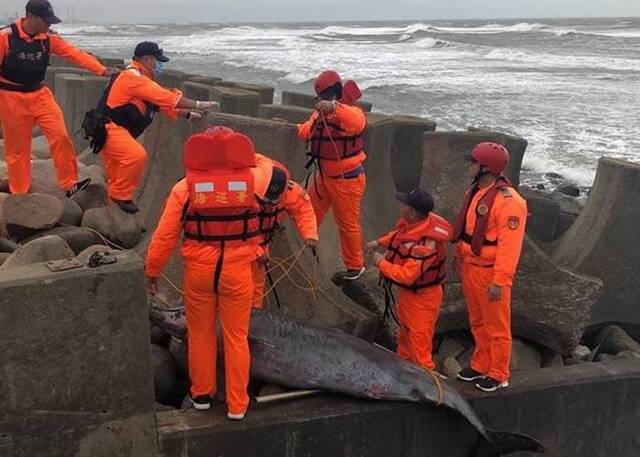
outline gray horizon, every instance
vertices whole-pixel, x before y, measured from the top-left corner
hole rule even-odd
[[[640,2],[632,2],[625,0],[392,0],[353,1],[313,0],[181,0],[110,0],[109,5],[99,4],[93,0],[50,0],[58,16],[67,21],[76,21],[102,23],[250,22],[323,22],[440,20],[585,18],[604,17],[640,17]],[[0,18],[23,14],[26,0],[3,0],[0,9]]]

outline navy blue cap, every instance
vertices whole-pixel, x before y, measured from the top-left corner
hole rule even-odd
[[[411,207],[420,213],[425,214],[429,214],[434,208],[434,204],[432,196],[427,192],[420,189],[416,189],[408,193],[397,193],[396,198],[401,202]]]
[[[158,61],[163,62],[168,62],[169,58],[164,55],[162,50],[157,43],[145,41],[138,44],[134,51],[134,56],[137,57],[151,56],[155,57]]]
[[[47,23],[51,25],[60,23],[62,21],[57,17],[55,15],[51,3],[47,0],[29,0],[26,5],[26,13],[31,14],[38,17],[43,20]]]

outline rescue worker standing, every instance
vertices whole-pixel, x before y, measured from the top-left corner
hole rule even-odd
[[[0,121],[3,131],[10,192],[14,194],[28,193],[31,183],[31,146],[33,125],[38,125],[48,141],[59,184],[69,197],[88,185],[90,178],[78,182],[78,168],[75,149],[67,131],[62,112],[49,88],[43,86],[51,55],[58,55],[100,76],[112,74],[113,70],[108,70],[92,56],[77,49],[56,34],[50,32],[50,26],[61,22],[54,14],[51,4],[46,0],[29,0],[26,6],[26,16],[10,26],[0,30]]]
[[[146,273],[149,293],[157,293],[157,280],[182,235],[183,242],[180,251],[184,261],[184,280],[183,287],[188,335],[188,353],[192,403],[197,410],[208,410],[211,406],[211,398],[216,392],[216,313],[220,314],[224,351],[226,383],[227,418],[234,420],[243,420],[249,403],[248,389],[250,358],[248,336],[253,290],[251,264],[265,252],[261,246],[262,236],[259,230],[259,205],[255,197],[255,189],[264,184],[255,180],[251,171],[256,161],[252,142],[248,137],[223,127],[215,127],[204,133],[193,135],[186,143],[184,154],[186,177],[178,182],[172,189],[149,247],[146,263]]]
[[[401,217],[395,229],[384,236],[367,244],[367,249],[380,272],[385,287],[386,307],[392,306],[393,297],[391,287],[395,284],[399,289],[397,307],[399,331],[397,352],[399,356],[431,371],[435,370],[435,365],[432,359],[432,343],[438,317],[443,298],[443,285],[446,274],[446,260],[445,243],[452,238],[452,227],[444,218],[432,212],[434,205],[431,195],[424,191],[417,189],[407,194],[403,193],[397,194],[398,201],[402,202]],[[386,256],[382,255],[374,251],[378,247],[386,248]]]
[[[140,183],[147,160],[147,154],[143,146],[136,140],[151,123],[156,112],[160,111],[170,119],[181,117],[192,119],[201,117],[200,113],[189,111],[193,109],[202,110],[218,104],[216,102],[202,101],[194,101],[183,96],[181,91],[164,89],[152,79],[162,72],[163,64],[169,60],[155,42],[141,42],[135,49],[132,63],[111,81],[98,105],[97,110],[103,113],[111,121],[106,124],[106,141],[100,150],[106,173],[109,197],[124,211],[133,214],[139,211],[132,198]]]
[[[508,163],[509,153],[505,147],[496,143],[485,142],[475,146],[469,157],[471,164],[470,173],[475,179],[465,195],[454,229],[454,240],[457,240],[456,253],[457,264],[461,274],[463,290],[468,309],[470,325],[475,342],[475,348],[470,365],[458,374],[458,379],[468,382],[476,381],[476,387],[484,391],[491,392],[508,386],[510,375],[510,362],[512,346],[511,325],[511,293],[515,274],[523,243],[527,213],[526,203],[502,174]]]
[[[321,224],[329,209],[333,209],[334,218],[339,231],[340,249],[346,271],[341,273],[342,279],[351,280],[359,278],[364,271],[364,259],[362,251],[362,232],[360,222],[360,207],[366,184],[365,170],[363,164],[365,159],[363,133],[366,127],[366,116],[359,107],[341,102],[343,87],[341,77],[334,70],[327,70],[318,76],[315,82],[315,91],[320,100],[315,106],[315,111],[308,121],[298,126],[298,135],[301,140],[308,142],[310,149],[309,154],[319,168],[309,189],[312,204],[316,214],[317,224]]]
[[[253,170],[263,175],[262,181],[268,184],[267,189],[257,191],[261,209],[260,214],[260,230],[263,236],[262,246],[267,249],[287,214],[291,217],[297,230],[307,247],[315,248],[318,244],[318,232],[316,218],[310,198],[302,186],[290,179],[289,170],[283,165],[261,154],[256,154],[257,160],[257,167]],[[252,264],[253,273],[254,291],[252,304],[254,308],[262,308],[265,293],[265,278],[267,274],[264,269],[268,267],[268,255]]]

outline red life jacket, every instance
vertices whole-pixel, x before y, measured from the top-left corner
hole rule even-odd
[[[451,239],[452,227],[446,220],[437,214],[431,213],[429,217],[429,223],[425,225],[423,230],[403,234],[402,229],[406,223],[401,222],[396,232],[392,237],[387,248],[386,260],[395,264],[402,265],[409,259],[421,261],[423,266],[421,274],[412,285],[401,284],[385,277],[385,280],[400,287],[416,291],[443,283],[446,278],[446,256],[445,243]],[[416,247],[423,246],[430,241],[436,241],[436,252],[427,256],[417,252]],[[425,269],[426,261],[436,257]]]
[[[47,68],[50,62],[50,40],[48,36],[43,40],[35,40],[28,42],[21,38],[17,24],[10,25],[11,33],[8,38],[9,48],[7,53],[0,68],[0,75],[7,80],[14,84],[4,83],[0,84],[0,89],[19,92],[32,92],[38,90],[43,86]]]
[[[314,127],[310,141],[310,150],[309,154],[313,159],[338,161],[355,156],[361,152],[364,148],[364,141],[362,133],[350,136],[347,136],[342,128],[338,125],[327,120],[321,114]]]
[[[229,131],[215,135],[197,134],[189,139],[185,147],[184,160],[189,196],[183,214],[183,230],[184,238],[189,241],[224,247],[252,242],[258,244],[262,238],[259,226],[259,204],[254,193],[254,179],[250,169],[255,165],[255,153],[250,138],[235,132]]]
[[[461,240],[466,243],[471,244],[472,253],[480,257],[482,246],[497,246],[497,240],[489,240],[485,238],[489,219],[494,202],[497,194],[504,188],[513,186],[506,177],[500,176],[492,187],[479,201],[475,209],[476,213],[476,223],[472,234],[466,233],[466,219],[470,204],[474,196],[481,188],[476,183],[466,192],[462,206],[456,220],[453,241]]]

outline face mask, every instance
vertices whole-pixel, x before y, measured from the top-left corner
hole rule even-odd
[[[164,69],[164,62],[158,62],[160,61],[156,62],[156,65],[154,69],[154,75],[157,76],[161,75],[163,73]]]

